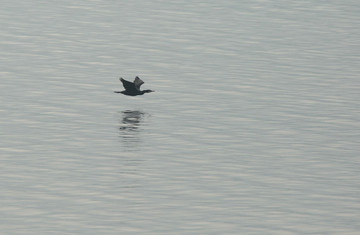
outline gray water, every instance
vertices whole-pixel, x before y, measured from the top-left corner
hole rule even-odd
[[[2,0],[0,11],[0,89],[0,229],[2,234],[358,234],[360,227],[360,115],[359,111],[360,91],[360,2],[355,0],[335,1],[142,1],[88,1]],[[112,92],[122,90],[119,76],[129,80],[139,75],[145,82],[142,88],[156,91],[139,97],[129,97]]]

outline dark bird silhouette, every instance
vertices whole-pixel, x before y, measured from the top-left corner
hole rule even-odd
[[[130,82],[121,78],[120,79],[121,83],[122,81],[123,87],[126,89],[123,91],[115,91],[115,93],[121,93],[125,95],[132,96],[142,95],[146,93],[155,92],[152,90],[140,90],[140,86],[145,83],[138,77],[136,77],[134,81],[135,82]]]

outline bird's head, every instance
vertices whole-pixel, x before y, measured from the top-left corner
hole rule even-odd
[[[151,90],[147,89],[149,90],[144,90],[142,91],[144,95],[144,93],[150,93],[155,91]]]

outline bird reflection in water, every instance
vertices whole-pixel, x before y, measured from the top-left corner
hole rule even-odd
[[[122,118],[120,122],[120,126],[119,129],[120,133],[120,137],[124,146],[125,150],[130,151],[132,151],[137,150],[140,145],[141,140],[140,137],[141,127],[140,127],[146,114],[146,113],[139,111],[135,111],[128,110],[120,112],[122,113]]]

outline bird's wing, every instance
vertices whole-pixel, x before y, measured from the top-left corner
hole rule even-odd
[[[138,77],[136,77],[134,81],[135,88],[138,90],[140,90],[140,86],[145,83]]]
[[[136,90],[135,84],[126,80],[125,80],[122,78],[120,78],[120,80],[122,83],[125,89],[125,90],[132,91]]]

